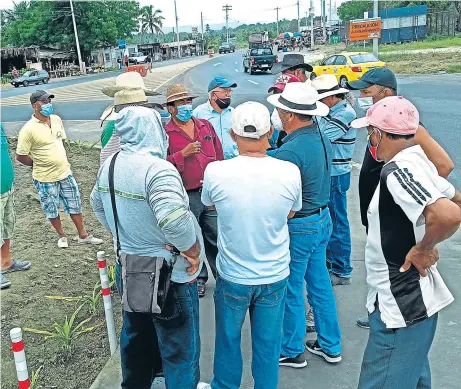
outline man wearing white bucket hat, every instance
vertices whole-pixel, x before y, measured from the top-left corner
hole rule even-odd
[[[101,126],[106,122],[104,129],[101,135],[101,142],[102,148],[100,156],[100,164],[102,165],[107,158],[120,150],[120,140],[118,136],[113,134],[115,126],[115,121],[118,113],[123,107],[139,105],[162,110],[163,108],[160,104],[148,103],[148,96],[156,96],[161,94],[153,90],[146,88],[141,75],[136,72],[127,72],[116,77],[115,85],[102,88],[102,92],[106,95],[114,98],[114,104],[105,109],[100,118],[101,122]],[[119,93],[130,89],[131,93]]]
[[[332,154],[330,141],[313,120],[313,116],[327,116],[329,107],[319,101],[319,94],[310,83],[288,83],[282,94],[269,96],[267,100],[277,108],[286,136],[283,140],[283,145],[274,153],[276,158],[294,163],[301,171],[303,207],[288,222],[290,237],[290,250],[291,258],[284,317],[280,365],[298,368],[308,365],[304,355],[305,315],[303,288],[306,280],[309,304],[313,307],[318,338],[315,342],[308,342],[306,346],[310,352],[321,356],[332,364],[341,361],[341,334],[337,316],[335,299],[326,263],[326,249],[332,230],[332,223],[328,208],[330,193],[330,183]]]
[[[349,285],[352,270],[351,259],[351,240],[349,223],[347,213],[347,198],[346,194],[350,186],[351,162],[355,146],[356,130],[349,125],[356,117],[355,111],[346,99],[346,95],[349,91],[339,86],[336,77],[330,74],[325,74],[313,79],[312,84],[319,94],[319,99],[329,107],[330,111],[327,116],[317,118],[317,122],[321,131],[328,137],[331,142],[333,152],[329,208],[333,223],[333,231],[327,249],[327,259],[330,270],[330,275],[333,286],[340,285]]]

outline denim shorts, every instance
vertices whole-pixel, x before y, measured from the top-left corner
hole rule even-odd
[[[62,180],[55,182],[49,182],[45,183],[33,180],[34,185],[38,192],[42,208],[45,214],[48,219],[56,219],[59,215],[59,203],[63,205],[64,212],[68,214],[81,214],[83,211],[81,203],[81,199],[78,185],[74,177],[71,174]]]

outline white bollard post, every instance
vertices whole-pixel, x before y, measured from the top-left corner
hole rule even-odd
[[[24,342],[22,336],[22,329],[17,327],[10,330],[10,335],[14,357],[18,380],[18,389],[30,389],[30,383],[27,366],[25,353],[24,348]]]
[[[115,327],[113,314],[112,303],[110,293],[110,288],[108,275],[107,270],[107,266],[104,251],[99,251],[97,254],[99,272],[100,276],[102,291],[105,313],[111,355],[115,353],[117,347],[117,343]]]

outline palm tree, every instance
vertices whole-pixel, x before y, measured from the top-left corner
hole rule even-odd
[[[141,44],[143,39],[144,34],[149,31],[151,32],[152,36],[162,34],[164,34],[162,30],[164,18],[160,9],[156,9],[154,10],[153,6],[145,6],[141,8],[140,20],[139,18],[141,29]]]

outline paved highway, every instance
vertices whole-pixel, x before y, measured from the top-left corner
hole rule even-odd
[[[446,149],[455,161],[456,167],[450,178],[457,186],[461,188],[461,154],[459,150],[461,131],[461,75],[445,75],[415,76],[405,76],[399,77],[399,92],[414,102],[420,111],[422,121],[429,130],[434,138]],[[235,81],[239,85],[234,91],[232,105],[235,106],[245,101],[252,100],[258,101],[266,104],[267,90],[274,80],[276,76],[263,72],[252,75],[244,73],[242,63],[243,50],[230,54],[219,56],[212,60],[195,67],[184,74],[169,82],[184,82],[186,86],[200,96],[194,103],[199,104],[207,100],[207,86],[210,79],[217,75],[224,76]],[[110,104],[110,100],[95,100],[90,97],[85,99],[55,104],[55,112],[66,120],[97,120],[106,106]],[[31,113],[29,107],[24,105],[2,107],[2,121],[7,122],[28,120]],[[85,87],[84,83],[88,83],[89,90],[93,80],[110,76],[106,74],[78,79],[64,81],[60,83],[49,84],[48,89],[64,86],[76,85],[79,90]],[[361,162],[366,142],[365,135],[358,137],[354,161]],[[29,89],[35,87],[29,87],[3,91],[1,97],[8,97],[26,92],[30,93]],[[163,102],[164,97],[160,96],[153,100]],[[166,85],[158,90],[165,94]],[[163,66],[169,63],[165,62],[158,65]]]

